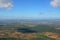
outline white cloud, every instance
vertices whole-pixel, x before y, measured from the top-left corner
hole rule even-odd
[[[12,0],[0,0],[0,8],[5,8],[9,9],[13,7]]]
[[[50,4],[52,5],[50,6],[56,7],[60,7],[60,0],[52,0]]]

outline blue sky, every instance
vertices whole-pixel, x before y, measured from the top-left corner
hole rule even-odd
[[[52,5],[50,4],[52,2],[52,0],[12,0],[11,4],[14,6],[11,9],[7,9],[11,7],[7,7],[5,8],[5,7],[0,7],[0,19],[51,19],[51,18],[60,18],[60,5],[57,4],[55,5],[55,4],[52,4]],[[54,0],[53,3],[55,2]],[[12,3],[13,2],[13,3]],[[6,3],[7,4],[7,3]],[[58,6],[57,6],[58,5]]]

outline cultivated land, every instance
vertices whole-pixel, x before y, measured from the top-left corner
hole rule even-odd
[[[0,20],[0,40],[60,40],[60,20],[58,19],[54,19],[56,20]]]

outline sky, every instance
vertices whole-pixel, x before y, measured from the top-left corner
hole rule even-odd
[[[0,19],[49,19],[60,18],[60,0],[0,0]]]

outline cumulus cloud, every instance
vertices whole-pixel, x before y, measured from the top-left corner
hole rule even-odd
[[[50,6],[56,7],[60,7],[60,0],[52,0],[50,4],[52,5]]]
[[[13,7],[12,0],[0,0],[0,8],[4,8],[11,9]]]

